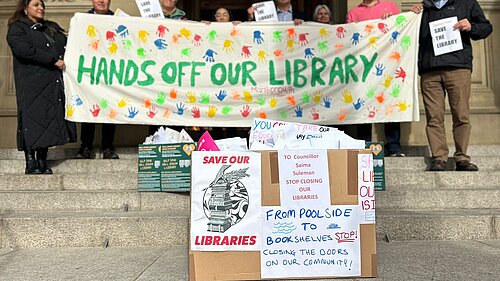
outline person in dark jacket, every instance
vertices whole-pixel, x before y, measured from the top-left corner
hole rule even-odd
[[[13,64],[18,114],[17,149],[25,152],[26,164],[25,174],[52,174],[52,170],[47,165],[47,159],[48,147],[65,144],[76,141],[76,127],[74,123],[65,120],[65,100],[62,76],[62,71],[65,66],[63,58],[66,42],[66,37],[62,29],[57,23],[44,20],[45,6],[43,0],[20,0],[13,15],[8,20],[7,40],[13,55]]]
[[[76,159],[90,159],[92,155],[92,151],[94,138],[95,134],[95,123],[81,123],[81,145],[80,149],[77,154]],[[103,123],[101,131],[102,135],[102,139],[101,146],[103,154],[103,159],[119,159],[119,156],[115,153],[114,144],[113,146],[116,126],[115,124]],[[109,9],[110,5],[110,0],[92,0],[93,8],[87,12],[93,14],[108,15],[114,15],[114,13]]]
[[[453,136],[456,150],[453,156],[457,171],[478,171],[478,167],[470,161],[470,157],[467,153],[471,129],[469,106],[471,83],[472,61],[472,49],[471,40],[485,39],[492,33],[492,26],[485,16],[480,6],[476,0],[425,0],[422,5],[416,5],[412,7],[412,11],[419,13],[423,11],[420,33],[419,44],[418,70],[421,77],[421,87],[427,120],[426,131],[433,159],[429,171],[446,171],[449,150],[447,144],[444,122],[445,106],[445,97],[447,93],[451,110],[453,125]],[[462,42],[462,49],[435,56],[429,23],[457,16],[458,21],[452,28],[459,31]]]

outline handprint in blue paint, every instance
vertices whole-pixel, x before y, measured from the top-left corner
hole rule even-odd
[[[216,97],[219,101],[223,101],[226,97],[227,96],[227,92],[224,90],[220,90],[219,93],[218,93],[215,95]]]
[[[306,59],[310,59],[315,56],[312,51],[315,49],[313,48],[306,48],[304,52],[305,52],[304,58],[305,57]]]
[[[362,37],[360,33],[357,32],[353,34],[351,40],[351,41],[353,45],[357,45],[358,44],[361,37]]]
[[[385,66],[383,64],[379,63],[375,66],[376,71],[376,75],[378,76],[382,76],[385,69]]]
[[[326,108],[330,108],[331,106],[331,98],[326,96],[323,99],[325,109]]]
[[[177,112],[174,112],[179,115],[183,115],[185,111],[187,108],[184,103],[181,102],[176,104]]]
[[[163,50],[167,48],[168,44],[167,44],[165,39],[160,38],[160,39],[155,40],[154,43],[156,47],[160,50]]]
[[[264,36],[264,33],[260,31],[254,31],[254,37],[253,41],[258,44],[262,44],[264,41],[264,40],[262,36],[263,34]]]
[[[391,44],[393,44],[397,43],[398,38],[400,34],[399,31],[395,31],[393,32],[392,32],[390,40]]]
[[[353,107],[354,105],[355,110],[360,110],[362,106],[363,106],[365,101],[363,99],[359,98],[358,98],[356,103],[353,102]]]
[[[125,116],[131,119],[134,119],[135,117],[139,112],[135,107],[129,107],[128,110],[128,115]]]
[[[123,38],[124,38],[129,35],[129,32],[127,27],[123,25],[119,25],[115,30],[118,35]]]
[[[294,110],[296,114],[296,117],[301,117],[299,118],[303,117],[303,109],[300,105],[296,105],[298,106],[295,106]]]
[[[214,54],[215,55],[219,54],[218,53],[211,49],[208,49],[203,57],[204,58],[206,62],[215,62]]]

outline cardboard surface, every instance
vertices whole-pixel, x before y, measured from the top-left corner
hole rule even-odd
[[[190,281],[243,280],[260,280],[260,252],[200,252],[190,252]],[[358,205],[357,158],[359,153],[370,154],[369,150],[328,150],[328,156],[331,198],[332,205]],[[261,165],[262,173],[262,206],[280,206],[280,198],[278,164],[278,153],[274,151],[263,151],[261,155],[262,161]],[[361,261],[361,277],[377,277],[376,232],[376,224],[360,225]]]

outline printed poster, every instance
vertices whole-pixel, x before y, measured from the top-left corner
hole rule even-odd
[[[192,170],[191,187],[191,239],[190,248],[194,251],[242,251],[261,250],[261,157],[259,153],[247,152],[195,151],[192,155]]]
[[[255,3],[251,6],[255,7],[254,18],[255,16],[255,21],[260,22],[276,22],[279,20],[277,14],[276,5],[275,7],[274,1],[267,1],[263,2]]]
[[[429,23],[430,31],[432,39],[434,52],[435,56],[438,56],[444,54],[464,49],[463,48],[460,31],[452,27],[458,22],[457,17],[451,17],[435,21]]]
[[[334,276],[359,276],[361,272],[361,257],[358,206],[331,206],[324,208],[317,207],[312,204],[308,207],[300,208],[286,208],[282,206],[263,207],[263,244],[261,254],[261,278],[299,278]]]

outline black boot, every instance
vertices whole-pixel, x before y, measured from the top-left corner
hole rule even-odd
[[[26,149],[24,150],[25,154],[26,166],[25,170],[25,174],[42,174],[42,171],[39,169],[38,164],[35,157],[35,151],[30,149]]]
[[[51,169],[47,167],[47,158],[48,148],[42,148],[36,150],[37,158],[39,169],[40,169],[42,174],[51,174],[53,173]]]

